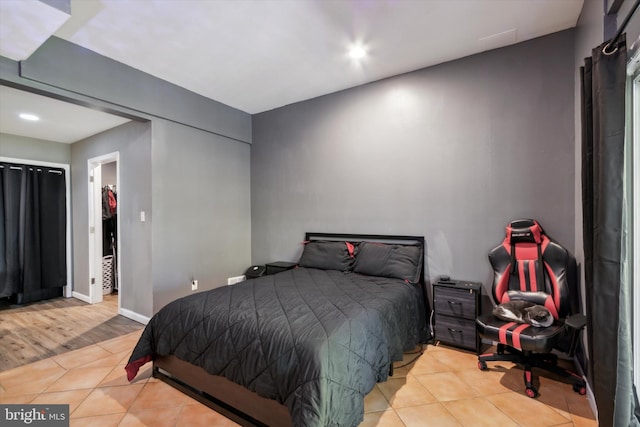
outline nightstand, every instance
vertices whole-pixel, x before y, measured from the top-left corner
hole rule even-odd
[[[276,261],[278,262],[266,263],[266,275],[270,275],[274,274],[291,269],[297,266],[297,263],[288,262],[282,261]]]
[[[433,293],[434,317],[435,341],[440,341],[444,343],[476,351],[476,353],[480,354],[480,338],[477,333],[475,320],[481,311],[480,297],[482,287],[480,283],[450,280],[452,281],[438,281],[432,285]]]

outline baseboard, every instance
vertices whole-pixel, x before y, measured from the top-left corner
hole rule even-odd
[[[147,325],[150,320],[150,318],[139,314],[130,310],[122,308],[119,308],[118,313],[119,314],[130,319],[142,324]]]
[[[90,297],[88,296],[75,291],[72,292],[72,297],[73,297],[80,300],[85,302],[91,304]]]
[[[146,325],[150,321],[150,317],[144,316],[130,310],[122,308],[119,308],[118,313],[119,314],[130,319],[142,324]],[[90,300],[89,296],[82,294],[78,292],[74,291],[72,294],[73,297],[90,304]]]

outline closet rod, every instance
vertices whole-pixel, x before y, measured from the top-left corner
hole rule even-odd
[[[610,55],[614,53],[617,49],[615,46],[619,38],[626,27],[631,18],[637,10],[640,5],[640,0],[636,0],[635,4],[634,4],[615,35],[612,40],[603,47],[602,52],[606,55]],[[614,45],[614,49],[611,51],[608,50]]]

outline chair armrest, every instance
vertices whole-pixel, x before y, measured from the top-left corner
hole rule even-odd
[[[587,321],[586,317],[582,314],[575,314],[568,317],[565,321],[565,326],[572,329],[577,331],[583,329],[585,326]]]
[[[587,321],[586,317],[582,314],[574,314],[567,318],[564,323],[565,329],[571,336],[570,340],[570,344],[568,354],[571,358],[575,355],[575,351],[578,344],[578,340],[580,331],[585,327]]]

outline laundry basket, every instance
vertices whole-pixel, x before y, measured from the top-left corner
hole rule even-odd
[[[108,256],[104,256],[102,260],[102,281],[103,295],[106,295],[112,293],[114,285],[113,257],[113,254]]]

